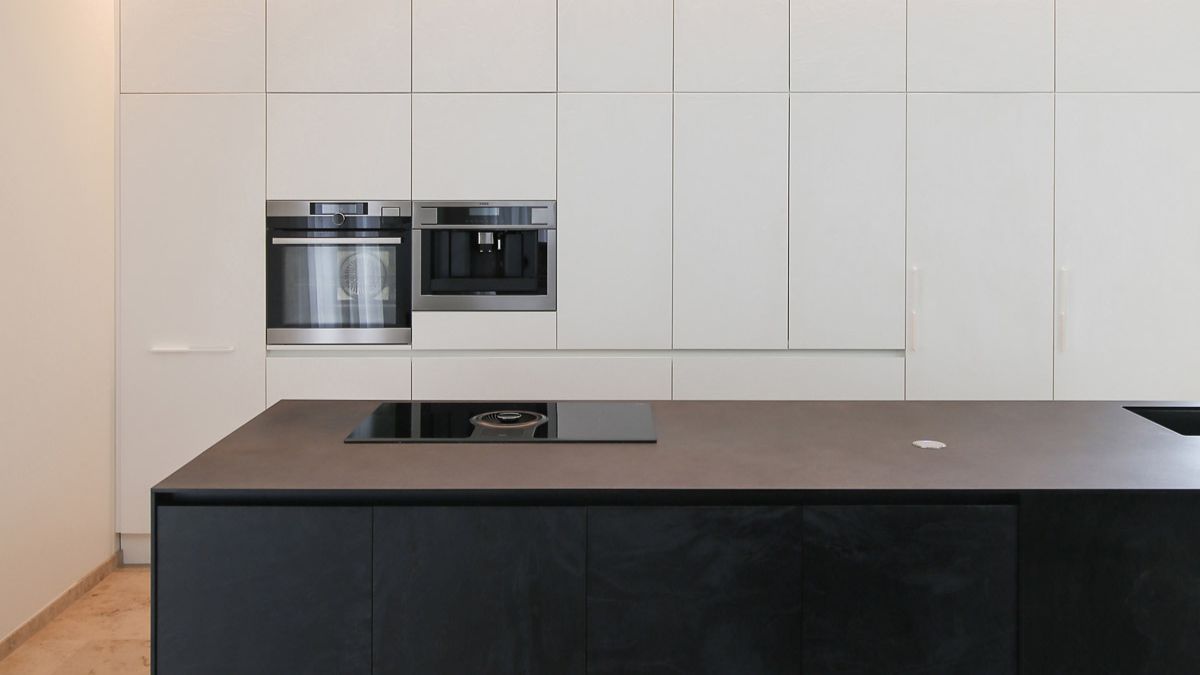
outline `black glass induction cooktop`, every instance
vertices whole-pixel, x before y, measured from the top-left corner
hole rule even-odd
[[[380,405],[349,434],[345,443],[407,443],[552,442],[563,443],[604,442],[653,443],[657,441],[651,408],[644,403],[593,402],[387,402]]]

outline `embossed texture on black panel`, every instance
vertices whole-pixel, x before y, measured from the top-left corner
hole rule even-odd
[[[377,507],[374,528],[374,672],[379,675],[396,674],[581,675],[584,671],[584,573],[585,517],[583,508],[537,507]]]
[[[1093,675],[1097,673],[1128,675],[1200,674],[1200,495],[1187,491],[1150,493],[1052,493],[1024,495],[1021,503],[1022,629],[1022,671],[1042,675]]]
[[[705,675],[798,673],[800,668],[801,572],[801,511],[799,507],[606,507],[588,509],[588,672],[592,675]]]
[[[171,675],[192,674],[365,674],[370,672],[371,591],[370,578],[371,520],[370,507],[230,506],[158,506],[157,510],[155,572],[155,627],[156,672]]]
[[[1016,673],[1017,588],[1016,583],[1016,508],[1007,506],[823,506],[804,509],[804,671],[805,675],[897,673],[939,675],[994,675]]]

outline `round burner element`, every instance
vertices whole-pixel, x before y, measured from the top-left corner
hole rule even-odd
[[[525,429],[538,426],[544,423],[549,419],[546,415],[534,412],[517,410],[500,410],[479,414],[470,418],[470,422],[477,426],[496,429]]]

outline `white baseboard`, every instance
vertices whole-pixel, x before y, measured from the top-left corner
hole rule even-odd
[[[130,565],[149,564],[151,560],[151,541],[150,534],[120,533],[120,546],[123,564]]]

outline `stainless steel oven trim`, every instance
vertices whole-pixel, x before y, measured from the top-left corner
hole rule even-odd
[[[366,246],[401,245],[404,241],[402,237],[347,237],[343,238],[315,237],[278,237],[270,239],[272,245],[301,245],[306,246],[329,245],[349,245]]]
[[[556,311],[556,296],[557,256],[556,233],[554,229],[538,228],[547,230],[547,294],[540,295],[422,295],[421,290],[421,268],[422,234],[419,229],[413,229],[412,300],[412,311]]]
[[[367,344],[411,344],[412,328],[387,327],[389,328],[267,328],[267,345],[284,345]]]
[[[447,201],[413,201],[414,229],[423,228],[453,227],[464,228],[485,229],[489,227],[496,229],[556,229],[556,200],[498,200],[486,201],[464,200],[449,200]],[[487,206],[510,207],[532,207],[536,209],[533,214],[535,222],[527,224],[513,225],[446,225],[424,221],[428,214],[423,209],[433,209],[441,207],[487,207]]]
[[[366,203],[368,208],[368,215],[379,216],[383,207],[398,208],[401,217],[408,217],[412,215],[412,202],[405,200],[322,199],[309,199],[307,200],[268,200],[266,204],[266,217],[315,217],[310,212],[310,205],[314,203]],[[346,216],[351,218],[360,216]]]
[[[551,225],[507,224],[426,224],[413,229],[434,230],[459,230],[498,231],[520,231],[541,230],[554,231],[555,227]]]

